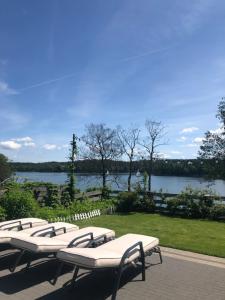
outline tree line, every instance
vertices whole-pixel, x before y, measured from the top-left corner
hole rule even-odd
[[[73,134],[69,156],[69,162],[65,163],[52,162],[35,164],[29,163],[11,163],[11,166],[17,171],[68,172],[69,176],[70,184],[74,186],[75,179],[74,174],[77,172],[96,173],[100,173],[102,177],[102,187],[106,187],[107,176],[109,172],[113,172],[117,173],[124,172],[128,173],[127,184],[128,191],[131,191],[131,177],[135,171],[144,172],[147,179],[147,183],[148,191],[151,191],[151,175],[202,176],[207,175],[214,178],[225,178],[224,164],[225,160],[225,101],[223,97],[219,104],[216,117],[219,119],[221,126],[218,131],[208,131],[206,132],[196,160],[163,160],[158,149],[167,143],[165,128],[162,123],[147,119],[145,123],[145,135],[141,135],[140,129],[137,126],[133,125],[125,129],[120,126],[113,128],[108,127],[104,124],[88,124],[85,128],[85,134],[79,138]]]
[[[208,177],[210,166],[214,165],[216,161],[206,160],[203,161],[198,159],[193,159],[189,160],[185,159],[180,160],[178,159],[170,159],[166,160],[160,159],[153,162],[153,175],[160,176],[178,176],[201,177]],[[68,172],[69,168],[69,162],[49,162],[37,163],[11,162],[10,164],[14,172],[18,171],[19,172]],[[101,168],[101,160],[80,160],[76,161],[76,173],[93,173],[91,174],[99,173]],[[106,168],[109,173],[129,173],[130,165],[128,161],[120,161],[122,160],[115,161],[108,160],[106,163]],[[144,160],[137,160],[139,161],[134,161],[131,167],[131,172],[136,175],[137,172],[143,173],[148,165],[148,161]],[[225,178],[225,170],[224,165],[221,161],[217,163],[217,169],[214,174],[213,178]]]

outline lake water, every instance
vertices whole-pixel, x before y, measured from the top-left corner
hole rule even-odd
[[[188,177],[164,176],[152,176],[152,191],[158,191],[162,188],[163,192],[174,193],[178,193],[182,191],[185,187],[190,186],[193,188],[204,189],[209,187],[221,196],[225,196],[225,180],[218,180],[208,181],[202,178]],[[57,184],[64,184],[67,179],[67,173],[58,173],[26,172],[16,172],[16,175],[19,179],[20,182],[25,180],[39,182],[49,182]],[[76,187],[82,190],[84,190],[89,187],[101,186],[101,178],[99,175],[81,174],[76,174]],[[113,175],[107,176],[108,184],[115,190],[120,189],[118,190],[126,189],[127,174],[117,174],[116,182]],[[132,175],[132,183],[134,184],[144,179],[142,176],[138,176]]]

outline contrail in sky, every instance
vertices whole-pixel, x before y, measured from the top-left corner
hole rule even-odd
[[[60,77],[48,80],[35,84],[16,90],[19,92],[21,92],[34,88],[46,85],[59,81],[60,81],[67,78],[75,77],[77,74],[78,73],[74,73],[66,75]]]
[[[142,57],[158,53],[163,52],[169,49],[175,47],[173,46],[175,45],[159,49],[151,50],[134,56],[132,56],[118,60],[121,62],[124,62],[137,59]]]

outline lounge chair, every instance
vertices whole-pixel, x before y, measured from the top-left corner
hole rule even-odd
[[[10,267],[10,271],[14,272],[18,264],[22,257],[25,253],[29,253],[30,259],[27,264],[26,269],[29,268],[33,256],[42,254],[49,255],[51,254],[56,255],[57,251],[63,248],[82,247],[94,246],[97,244],[105,242],[110,240],[114,238],[116,234],[112,230],[104,228],[96,227],[87,227],[82,229],[71,232],[64,233],[51,237],[47,237],[47,232],[41,236],[23,236],[17,238],[13,237],[11,241],[11,245],[15,248],[20,249],[21,251],[14,265]]]
[[[47,235],[54,235],[70,231],[78,230],[80,228],[79,227],[73,224],[62,222],[48,223],[47,221],[41,220],[44,222],[35,223],[36,227],[32,227],[33,223],[29,222],[30,223],[27,222],[21,225],[20,231],[2,230],[0,230],[0,244],[11,244],[12,237],[13,238],[24,238],[28,237],[32,235],[34,236]],[[41,227],[41,225],[37,227],[37,224],[43,224]],[[29,224],[29,228],[28,229],[27,224]]]
[[[96,248],[87,248],[83,249],[77,248],[70,248],[62,249],[57,253],[57,257],[61,262],[61,263],[54,279],[52,283],[55,284],[62,268],[65,262],[67,263],[75,265],[75,269],[72,281],[73,284],[77,277],[79,269],[95,270],[98,269],[112,269],[116,271],[116,277],[115,284],[111,299],[115,300],[116,298],[117,291],[119,287],[121,275],[124,269],[132,263],[141,262],[142,268],[142,280],[145,281],[145,256],[149,256],[154,252],[159,254],[161,264],[162,262],[162,258],[158,239],[154,237],[136,234],[127,234]]]
[[[20,219],[16,219],[7,221],[0,222],[0,231],[3,230],[8,230],[19,231],[28,228],[35,227],[47,224],[48,222],[45,220],[37,218],[24,218]]]

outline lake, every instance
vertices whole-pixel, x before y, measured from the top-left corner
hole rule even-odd
[[[209,187],[221,196],[225,196],[225,180],[216,180],[208,181],[203,178],[189,177],[163,176],[152,176],[152,191],[158,191],[162,188],[163,192],[174,193],[178,193],[182,191],[185,187],[190,186],[193,188],[204,189]],[[25,180],[39,182],[49,182],[57,184],[64,184],[67,179],[67,173],[56,173],[28,172],[16,172],[17,177],[20,182]],[[99,175],[81,174],[76,174],[76,184],[77,188],[81,189],[82,191],[89,187],[101,186],[101,178]],[[117,174],[116,182],[113,175],[108,175],[107,178],[109,184],[114,190],[118,190],[126,189],[127,174]],[[132,183],[134,184],[144,179],[142,176],[132,175]]]

